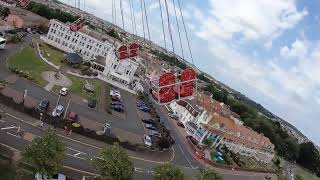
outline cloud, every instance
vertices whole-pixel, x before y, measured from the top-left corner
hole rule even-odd
[[[277,36],[285,30],[291,28],[297,24],[302,18],[308,14],[307,10],[298,11],[294,0],[279,0],[275,1],[263,0],[236,0],[238,1],[230,0],[210,0],[210,17],[206,19],[202,19],[203,23],[198,34],[202,39],[217,38],[228,40],[236,33],[240,33],[248,40],[271,39]]]
[[[307,55],[308,51],[308,45],[306,41],[302,41],[297,39],[291,46],[291,48],[286,46],[285,46],[281,48],[280,53],[283,58],[298,58],[302,59]]]

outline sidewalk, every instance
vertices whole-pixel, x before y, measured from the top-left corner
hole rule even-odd
[[[167,162],[165,161],[170,161],[172,157],[173,156],[172,151],[164,152],[137,152],[125,149],[129,156],[134,159],[138,159],[144,161],[152,161],[158,163]],[[71,141],[92,147],[100,150],[102,147],[110,145],[103,142],[88,138],[84,136],[74,133],[73,133],[69,136],[66,135],[63,129],[57,128],[56,127],[57,134],[61,137],[63,137]],[[13,115],[20,118],[24,121],[30,125],[34,126],[35,128],[42,129],[39,127],[40,123],[40,120],[38,120],[29,116],[28,115],[17,111],[5,106],[2,104],[0,104],[0,109],[4,111],[9,114]],[[54,127],[52,126],[47,124],[43,124],[43,129],[52,128]],[[3,114],[5,113],[0,113]]]

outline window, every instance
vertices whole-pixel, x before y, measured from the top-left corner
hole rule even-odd
[[[117,67],[117,65],[114,65],[113,69],[116,69]]]

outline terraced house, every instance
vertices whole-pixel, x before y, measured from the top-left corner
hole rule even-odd
[[[189,100],[185,101],[180,101],[175,104],[171,104],[170,106],[173,111],[177,112],[179,119],[185,126],[186,132],[202,144],[205,139],[209,139],[213,142],[210,148],[221,148],[225,146],[231,151],[246,156],[253,157],[262,162],[268,163],[271,162],[275,154],[274,146],[267,137],[264,136],[243,125],[243,122],[239,120],[240,118],[237,114],[233,112],[224,104],[214,100],[208,95],[201,93],[192,101]],[[196,102],[199,105],[195,105]]]

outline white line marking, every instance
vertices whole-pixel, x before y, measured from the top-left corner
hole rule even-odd
[[[79,157],[76,156],[68,153],[65,153],[66,155],[76,158],[83,160],[87,160],[87,159]]]
[[[1,128],[1,130],[5,130],[18,128],[18,127],[11,125],[11,126],[3,128]]]
[[[63,119],[67,118],[66,117],[67,112],[71,101],[71,99],[69,99],[69,102],[68,102],[66,110],[65,110]]]
[[[6,121],[0,120],[0,122],[4,123]]]
[[[185,155],[185,153],[182,149],[180,145],[178,145],[179,148],[188,162],[188,163],[192,169],[196,169],[199,167],[196,167],[192,166],[192,165],[190,161]]]
[[[16,135],[9,132],[6,132],[7,134],[18,138],[21,138],[21,136]]]

